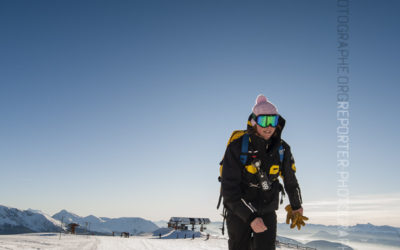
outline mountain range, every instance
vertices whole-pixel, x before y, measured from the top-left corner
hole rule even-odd
[[[60,231],[61,223],[55,219],[36,210],[28,210],[22,211],[18,209],[0,205],[0,234],[26,233],[35,232],[43,232]]]
[[[400,228],[389,226],[377,226],[369,223],[365,224],[358,224],[347,227],[335,226],[331,225],[329,226],[317,224],[308,224],[299,231],[291,229],[287,224],[279,223],[278,226],[278,234],[288,237],[298,237],[322,240],[337,241],[346,240],[354,242],[375,244],[376,245],[400,246]]]
[[[82,217],[68,211],[62,210],[51,217],[40,211],[31,209],[23,210],[0,205],[0,234],[12,234],[38,232],[60,232],[62,223],[62,230],[66,229],[68,224],[73,223],[79,224],[78,231],[81,232],[92,232],[98,234],[110,234],[114,233],[118,234],[122,232],[128,232],[133,235],[152,232],[159,228],[157,225],[150,221],[142,218],[136,217],[109,218],[105,217],[97,217],[93,215]]]
[[[93,231],[98,232],[112,234],[112,232],[119,233],[124,232],[128,232],[131,234],[136,235],[144,233],[149,233],[154,231],[159,228],[157,225],[150,221],[142,218],[136,217],[106,218],[108,217],[98,217],[91,215],[84,217],[79,216],[73,213],[69,212],[65,210],[61,210],[61,211],[53,215],[52,218],[63,222],[68,224],[73,222],[85,227],[87,226],[89,231]]]

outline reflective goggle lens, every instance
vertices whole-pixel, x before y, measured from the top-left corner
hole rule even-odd
[[[259,126],[264,127],[264,128],[269,126],[276,127],[278,123],[278,115],[261,115],[256,117],[256,121]]]

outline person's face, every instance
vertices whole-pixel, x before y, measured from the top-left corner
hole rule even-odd
[[[267,140],[272,136],[275,131],[276,128],[271,126],[269,126],[265,128],[262,127],[257,124],[256,127],[256,133],[261,137],[266,140]]]

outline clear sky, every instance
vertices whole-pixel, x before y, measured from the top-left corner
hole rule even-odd
[[[138,216],[153,220],[168,219],[172,216],[209,217],[213,220],[221,220],[216,205],[219,193],[218,168],[230,133],[236,129],[244,129],[256,96],[264,93],[287,121],[282,137],[291,145],[303,194],[304,208],[314,223],[334,224],[337,184],[336,149],[336,66],[337,62],[336,1],[199,1],[195,0],[175,1],[19,1],[3,0],[0,4],[0,204],[22,209],[35,208],[50,214],[66,209],[82,216],[91,215],[112,217]],[[400,210],[398,147],[399,69],[400,19],[398,15],[400,4],[396,1],[351,1],[350,10],[350,172],[349,188],[352,199],[352,213],[365,215],[351,222],[400,225],[399,213],[388,216],[385,212]],[[389,202],[380,202],[389,197]]]

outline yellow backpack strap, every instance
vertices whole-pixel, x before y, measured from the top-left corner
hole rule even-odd
[[[243,135],[247,133],[246,132],[245,130],[237,130],[233,131],[231,135],[229,140],[228,141],[227,146],[232,142],[239,138]]]

